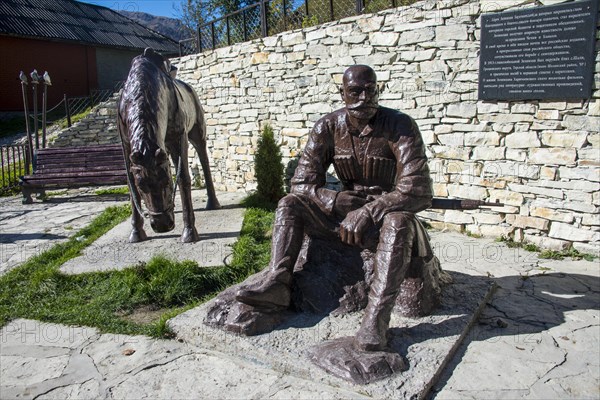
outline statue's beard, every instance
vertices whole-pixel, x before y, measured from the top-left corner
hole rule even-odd
[[[371,105],[359,104],[357,105],[347,106],[347,110],[348,114],[354,118],[361,120],[369,120],[374,117],[377,112],[378,107]]]

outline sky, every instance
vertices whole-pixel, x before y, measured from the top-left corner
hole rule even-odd
[[[136,11],[143,12],[158,16],[164,16],[174,18],[179,18],[177,9],[181,3],[181,0],[78,0],[83,2],[107,7],[117,11],[123,10],[128,11]]]

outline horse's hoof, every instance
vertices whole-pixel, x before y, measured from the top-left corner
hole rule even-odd
[[[129,238],[129,243],[136,243],[141,242],[147,240],[147,236],[144,230],[133,230],[130,235]]]
[[[199,241],[199,235],[195,227],[193,228],[184,228],[181,238],[181,242],[186,243],[191,243]]]
[[[209,198],[205,209],[208,210],[212,210],[221,209],[221,206],[217,198],[216,197],[214,198]]]

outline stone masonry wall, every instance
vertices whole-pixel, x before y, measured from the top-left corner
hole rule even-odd
[[[561,249],[573,245],[579,251],[600,253],[600,89],[600,59],[596,53],[594,98],[584,101],[477,101],[480,13],[558,3],[565,0],[427,0],[413,5],[373,14],[354,17],[316,27],[289,32],[174,60],[179,69],[179,78],[191,84],[200,96],[206,115],[213,174],[217,189],[231,191],[255,189],[253,155],[261,126],[268,122],[274,128],[287,163],[292,168],[304,145],[311,126],[324,114],[342,106],[338,90],[346,66],[361,63],[373,66],[384,89],[380,99],[382,105],[402,110],[415,118],[426,141],[436,196],[501,201],[506,206],[496,210],[425,212],[420,214],[435,226],[495,237],[504,235],[534,243],[544,248]],[[192,169],[197,174],[200,169],[196,160],[190,158]]]
[[[108,100],[100,104],[91,111],[86,117],[58,133],[56,137],[49,143],[53,147],[61,147],[78,146],[120,143],[116,126],[117,106],[119,95],[115,94]]]

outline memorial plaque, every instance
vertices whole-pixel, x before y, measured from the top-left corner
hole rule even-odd
[[[586,0],[551,6],[539,7],[523,10],[482,15],[480,64],[479,75],[479,100],[568,99],[585,99],[591,97],[595,62],[594,54],[598,16],[599,0]]]

